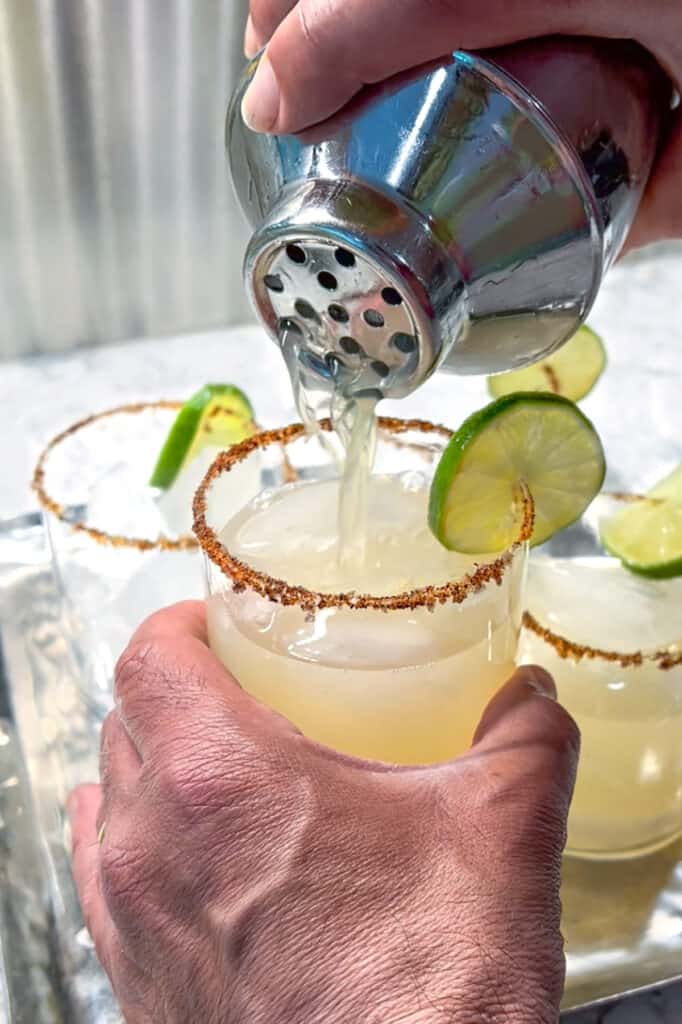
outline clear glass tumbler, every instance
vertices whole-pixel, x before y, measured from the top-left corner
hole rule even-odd
[[[32,483],[41,503],[72,648],[82,669],[82,693],[97,714],[104,714],[111,704],[114,665],[137,626],[151,613],[178,600],[202,597],[201,562],[191,527],[191,495],[206,466],[195,469],[172,494],[160,495],[147,485],[157,457],[181,403],[164,401],[124,406],[82,419],[54,438],[39,458]]]
[[[319,438],[307,438],[299,425],[262,433],[218,456],[195,496],[195,531],[206,557],[209,638],[212,648],[246,691],[292,720],[308,736],[344,753],[395,763],[430,763],[449,759],[469,747],[479,716],[491,696],[513,672],[522,613],[522,598],[532,509],[526,497],[512,515],[518,539],[502,555],[477,558],[449,553],[433,537],[427,527],[428,486],[449,434],[447,430],[424,422],[380,419],[374,468],[367,497],[367,525],[365,559],[344,563],[338,544],[338,468]]]
[[[551,672],[557,683],[559,698],[578,723],[582,737],[581,755],[575,792],[569,818],[567,853],[588,858],[624,858],[642,855],[670,843],[682,833],[682,579],[656,580],[634,575],[598,549],[598,523],[613,512],[626,497],[602,495],[582,523],[557,541],[565,553],[560,557],[531,557],[527,595],[527,609],[520,647],[520,662],[540,664]]]

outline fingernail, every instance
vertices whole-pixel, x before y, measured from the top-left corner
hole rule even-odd
[[[557,701],[557,693],[555,684],[551,675],[539,666],[524,666],[520,671],[522,672],[526,683],[535,693],[553,700]]]
[[[248,127],[257,132],[267,133],[272,130],[278,119],[280,103],[280,92],[278,83],[267,54],[263,54],[254,77],[242,101],[242,116]]]
[[[250,14],[247,19],[244,38],[244,54],[249,59],[254,58],[260,47],[251,16]]]

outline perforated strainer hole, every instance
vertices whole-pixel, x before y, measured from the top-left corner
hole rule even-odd
[[[379,377],[384,378],[390,373],[390,367],[384,362],[379,360],[371,361],[371,368]]]
[[[287,245],[286,252],[289,259],[293,262],[300,265],[306,263],[306,255],[304,250],[298,245],[292,243]]]
[[[323,271],[318,274],[318,283],[325,289],[331,291],[336,290],[338,283],[336,277],[328,271]]]
[[[342,267],[349,268],[355,266],[356,259],[353,253],[343,248],[338,248],[335,253],[336,260]]]
[[[303,332],[300,326],[291,318],[283,317],[278,322],[278,330],[280,334],[287,332],[292,332],[298,335],[302,336]]]
[[[309,303],[302,299],[298,299],[295,303],[295,309],[298,314],[305,319],[313,320],[319,323],[319,318],[317,312]]]
[[[267,288],[271,291],[279,293],[283,292],[284,286],[280,276],[275,274],[269,274],[264,276],[264,282]]]
[[[368,325],[377,328],[383,327],[385,322],[384,318],[380,312],[374,309],[367,309],[363,315],[365,320]]]
[[[404,354],[409,354],[415,351],[417,344],[416,338],[408,333],[398,332],[392,336],[390,344],[399,351]]]
[[[387,287],[382,290],[382,298],[385,303],[392,306],[399,306],[402,302],[402,297],[396,289],[392,287]]]
[[[349,319],[349,315],[346,309],[340,305],[335,303],[328,306],[328,313],[333,320],[338,323],[347,323]]]
[[[340,339],[339,344],[342,350],[349,355],[358,355],[363,353],[363,350],[360,344],[353,338],[349,336],[345,336]]]

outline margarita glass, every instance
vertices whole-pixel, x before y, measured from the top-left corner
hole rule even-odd
[[[590,858],[633,857],[666,845],[682,833],[682,579],[658,580],[635,576],[613,559],[594,554],[599,524],[625,500],[643,502],[650,499],[603,495],[597,500],[582,526],[555,540],[567,557],[531,558],[523,632],[519,652],[519,662],[540,664],[551,672],[557,684],[559,699],[580,726],[582,743],[577,782],[569,819],[567,853]]]
[[[217,456],[195,497],[195,532],[206,555],[208,628],[211,647],[244,689],[291,720],[306,736],[351,755],[402,764],[431,763],[449,759],[468,749],[485,703],[513,672],[520,626],[528,538],[533,527],[531,499],[520,499],[518,539],[500,556],[464,556],[447,551],[436,541],[426,525],[430,479],[451,433],[425,422],[379,419],[374,466],[368,489],[365,558],[353,564],[338,559],[338,469],[319,436],[307,437],[301,424],[262,433]],[[232,513],[237,495],[240,511]],[[331,426],[322,423],[325,438]]]
[[[192,466],[182,487],[161,496],[147,485],[151,471],[181,403],[162,401],[120,407],[80,420],[52,440],[38,460],[32,485],[41,503],[72,649],[80,665],[83,694],[97,713],[104,713],[111,705],[114,664],[136,628],[150,613],[176,601],[202,595],[201,565],[191,527],[191,496],[208,463]],[[204,455],[210,461],[216,451]]]

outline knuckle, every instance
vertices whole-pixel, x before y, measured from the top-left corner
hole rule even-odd
[[[326,64],[333,63],[335,70],[333,82],[327,82],[319,97],[312,105],[318,114],[318,106],[327,95],[347,100],[367,81],[376,81],[376,62],[371,48],[359,47],[355,44],[356,30],[346,19],[343,7],[335,0],[300,0],[293,9],[287,31],[273,35],[268,51],[270,61],[274,68],[282,92],[284,108],[290,105],[295,110],[307,108],[313,97],[307,95],[307,88],[322,84],[321,73]],[[292,63],[291,56],[294,47],[297,59]]]
[[[339,20],[339,6],[336,0],[300,0],[295,9],[301,38],[306,48],[312,54],[328,52],[330,45],[334,44],[338,36]]]
[[[155,645],[149,642],[133,641],[126,649],[118,660],[115,670],[115,681],[114,688],[116,698],[121,699],[131,692],[137,692],[144,689],[145,682],[150,673],[158,671],[160,662],[160,654]]]
[[[171,705],[179,711],[187,711],[195,706],[197,692],[205,690],[205,681],[200,664],[182,637],[165,636],[153,640],[133,641],[118,661],[115,672],[114,694],[117,701],[124,705],[126,720],[133,708],[133,714],[155,713],[159,692],[163,693],[165,705]]]
[[[474,785],[470,787],[472,811],[471,817],[486,835],[492,835],[498,844],[500,834],[505,836],[505,850],[512,859],[550,865],[554,864],[563,849],[566,839],[566,824],[570,802],[571,790],[563,778],[552,778],[538,771],[535,759],[515,764],[513,771],[504,765],[494,769],[488,768],[484,775],[478,773]]]
[[[186,823],[201,820],[223,810],[227,802],[227,791],[233,788],[230,778],[231,770],[223,756],[213,756],[213,748],[205,748],[199,738],[194,748],[176,750],[169,756],[160,759],[154,771],[156,789],[161,803],[169,808]]]
[[[148,867],[144,848],[141,844],[134,846],[123,841],[113,842],[108,840],[103,845],[100,855],[100,874],[103,895],[114,917],[121,914],[139,914],[142,903],[142,898],[148,889],[153,876]]]
[[[316,20],[310,14],[303,3],[299,3],[296,9],[301,35],[311,51],[315,52],[316,46]]]
[[[209,711],[200,729],[190,736],[170,731],[164,738],[164,747],[158,751],[148,769],[158,806],[166,808],[174,820],[188,827],[210,823],[227,811],[233,824],[272,815],[274,806],[279,801],[285,801],[291,785],[290,774],[267,747],[257,744],[236,732],[227,739],[224,721],[214,722]]]

